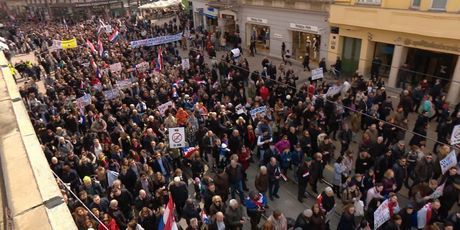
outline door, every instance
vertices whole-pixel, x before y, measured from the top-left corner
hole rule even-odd
[[[361,39],[346,37],[345,37],[343,41],[342,58],[342,74],[350,75],[354,73],[358,68],[360,56],[361,43]]]

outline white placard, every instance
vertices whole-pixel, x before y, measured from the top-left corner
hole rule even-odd
[[[145,71],[149,69],[149,63],[147,62],[142,62],[136,65],[136,69],[141,72]]]
[[[110,65],[110,70],[112,73],[121,72],[122,70],[122,66],[120,62],[113,64]]]
[[[439,162],[441,167],[442,173],[443,174],[451,168],[456,166],[457,164],[457,158],[455,152],[455,150],[452,150],[446,157]]]
[[[169,140],[169,144],[170,148],[180,148],[185,147],[185,132],[183,127],[179,127],[175,128],[170,128],[168,129],[169,133],[168,134]]]
[[[84,107],[91,104],[91,95],[89,94],[85,94],[85,95],[81,97],[76,99],[77,105],[80,107]]]
[[[316,68],[318,69],[314,69],[311,71],[312,77],[311,75],[312,80],[322,79],[324,77],[323,74],[323,68]]]
[[[190,68],[190,64],[189,59],[182,59],[182,63],[181,63],[183,71],[184,70],[186,70]]]
[[[158,105],[158,109],[161,115],[164,116],[165,112],[169,107],[169,106],[173,107],[174,105],[172,101],[169,101],[165,103],[159,106]]]
[[[329,87],[327,92],[326,95],[331,96],[333,96],[341,92],[342,87],[340,86],[334,85],[330,87]]]
[[[258,107],[251,110],[250,113],[253,120],[257,117],[257,114],[259,114],[263,117],[264,117],[266,113],[266,108],[267,110],[266,106],[260,106],[262,107]]]
[[[118,88],[122,89],[126,89],[130,87],[131,85],[131,81],[128,79],[124,79],[126,80],[122,80],[116,81],[116,83],[118,87]]]
[[[456,125],[453,130],[451,136],[451,145],[455,145],[460,144],[460,125]]]
[[[233,49],[231,51],[232,53],[234,58],[238,58],[240,55],[240,49],[238,48]]]
[[[109,90],[103,91],[103,93],[105,97],[105,99],[110,100],[111,100],[118,97],[119,96],[119,92],[118,89],[113,89]]]
[[[374,229],[377,229],[383,224],[390,219],[389,203],[389,200],[387,199],[382,203],[374,213]]]
[[[235,108],[237,115],[246,114],[247,110],[246,112],[246,108],[243,106],[244,105],[238,104]]]

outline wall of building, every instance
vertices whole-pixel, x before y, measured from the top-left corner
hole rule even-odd
[[[326,12],[317,12],[299,11],[265,7],[249,6],[244,6],[239,9],[238,14],[238,19],[241,35],[243,42],[243,48],[249,48],[249,41],[251,31],[248,31],[248,24],[255,24],[267,26],[270,28],[270,51],[268,55],[276,57],[281,57],[281,48],[282,42],[285,42],[286,48],[292,50],[292,32],[294,29],[289,25],[292,23],[317,27],[321,36],[321,40],[320,57],[327,57],[327,51],[329,35],[329,26],[327,22],[327,18],[328,16]],[[250,18],[261,19],[260,22],[255,22],[247,19]]]

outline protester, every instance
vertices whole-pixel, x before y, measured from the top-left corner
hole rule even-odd
[[[250,212],[251,225],[255,230],[266,208],[266,195],[272,200],[281,196],[280,188],[289,184],[291,175],[298,185],[297,200],[305,202],[308,184],[315,195],[324,188],[323,182],[332,182],[333,188],[327,187],[319,195],[314,205],[297,217],[296,226],[305,229],[326,229],[337,207],[343,203],[347,208],[338,212],[341,217],[339,229],[354,228],[358,224],[352,218],[358,210],[353,210],[360,199],[365,200],[366,210],[364,219],[372,227],[375,210],[388,198],[390,217],[384,227],[405,229],[408,225],[409,206],[398,213],[399,207],[396,193],[405,190],[402,185],[409,187],[414,212],[418,212],[430,203],[434,211],[433,220],[458,225],[458,218],[450,212],[457,199],[460,181],[454,166],[443,175],[437,163],[445,156],[442,145],[436,145],[433,152],[427,152],[427,138],[415,135],[412,139],[407,153],[404,141],[412,110],[421,103],[422,110],[412,131],[425,135],[433,108],[441,122],[437,129],[438,140],[447,144],[454,126],[460,123],[460,114],[454,111],[451,118],[443,118],[446,103],[438,89],[428,90],[428,82],[422,82],[413,90],[404,88],[399,106],[395,111],[379,82],[366,82],[363,77],[345,81],[309,81],[302,85],[295,85],[298,77],[289,49],[283,48],[284,65],[277,66],[267,58],[262,61],[262,68],[250,66],[241,53],[238,58],[226,51],[220,59],[215,54],[215,43],[222,49],[238,47],[239,33],[220,33],[192,28],[186,11],[176,9],[177,18],[161,26],[134,18],[108,19],[105,23],[120,29],[121,34],[117,41],[110,41],[98,16],[85,22],[71,21],[66,31],[61,23],[9,25],[19,50],[28,51],[35,50],[39,65],[26,64],[17,72],[33,78],[19,89],[52,171],[76,194],[83,198],[79,204],[73,197],[68,204],[76,222],[82,229],[86,223],[95,227],[97,223],[88,223],[87,216],[81,209],[84,204],[98,212],[104,225],[124,229],[156,229],[170,198],[173,202],[179,219],[184,217],[190,230],[205,225],[212,229],[241,229],[248,224],[244,212]],[[149,46],[133,47],[129,42],[181,33],[179,41]],[[286,229],[288,222],[283,210],[274,212],[263,228]],[[172,128],[185,128],[185,148],[173,148],[169,135]],[[77,48],[53,50],[53,40],[66,40],[77,38]],[[333,66],[337,78],[344,75],[339,57]],[[45,84],[45,92],[39,92],[38,82],[40,78]],[[332,95],[327,91],[339,85],[339,93]],[[259,171],[254,178],[248,178],[255,166]],[[380,77],[375,64],[372,73],[375,79]],[[60,184],[65,196],[71,197],[64,184]],[[245,191],[254,187],[256,191],[245,197]],[[309,71],[311,63],[306,58],[303,64]],[[181,65],[185,59],[189,59],[189,68]],[[100,41],[101,47],[92,48],[92,43]],[[188,189],[190,177],[195,191]],[[334,192],[343,202],[335,202]],[[320,65],[327,71],[323,57]],[[206,59],[215,56],[210,65]],[[119,62],[121,70],[114,69]],[[327,172],[334,169],[332,177]]]

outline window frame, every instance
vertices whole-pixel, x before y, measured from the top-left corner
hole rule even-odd
[[[410,8],[415,9],[419,9],[421,4],[421,2],[422,0],[411,0],[411,4]],[[418,6],[414,5],[414,3],[415,1],[419,1],[418,4]]]
[[[434,8],[433,6],[436,0],[431,0],[431,2],[429,10],[434,11],[446,11],[446,7],[449,0],[445,0],[445,3],[444,8]]]

